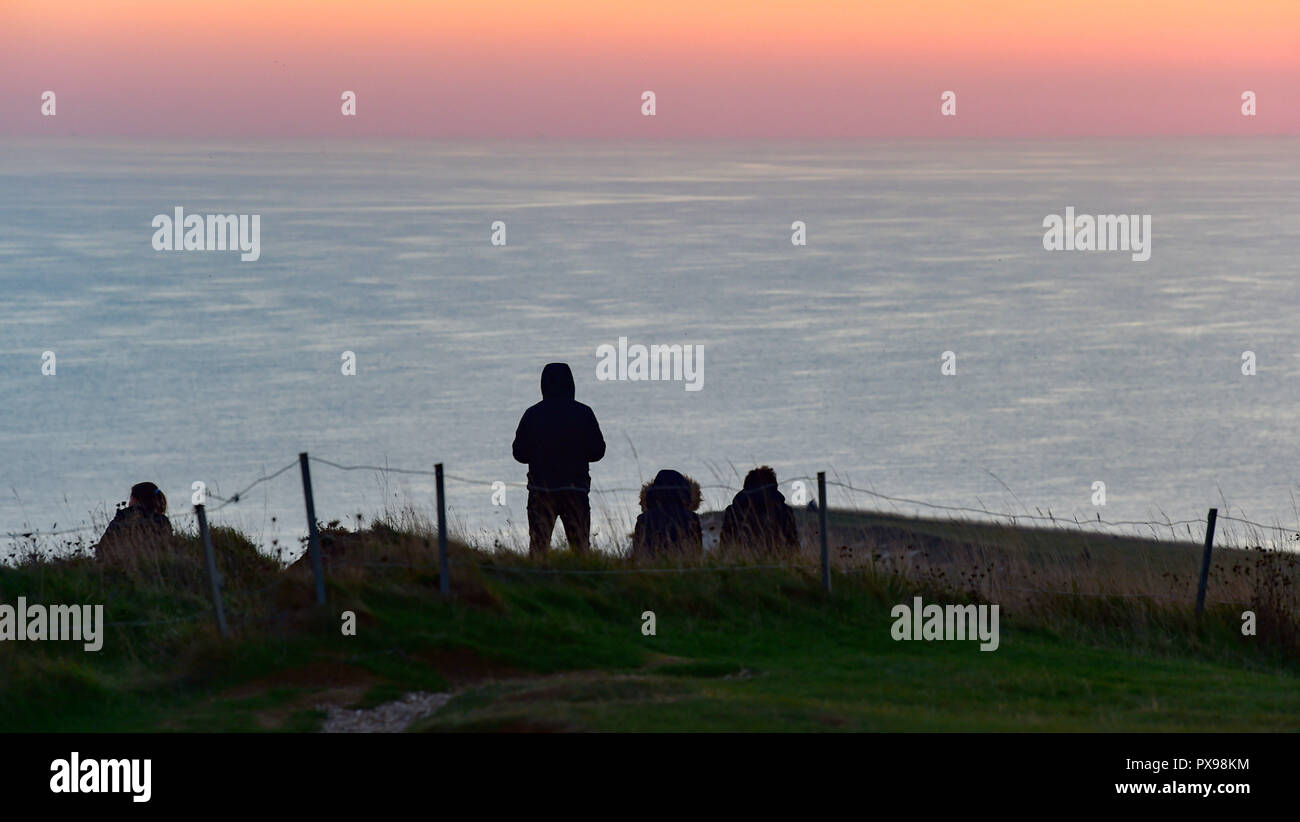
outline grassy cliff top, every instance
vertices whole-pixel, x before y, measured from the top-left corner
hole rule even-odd
[[[200,546],[192,537],[120,560],[33,561],[0,569],[0,602],[103,603],[106,621],[103,650],[89,654],[76,642],[0,642],[0,731],[315,730],[333,707],[373,707],[414,691],[452,693],[446,704],[414,725],[419,730],[1222,730],[1300,730],[1300,655],[1296,649],[1293,557],[1268,552],[1220,551],[1206,616],[1197,622],[1183,577],[1195,574],[1200,547],[1003,528],[953,531],[953,524],[831,511],[829,534],[836,568],[830,595],[821,590],[809,518],[804,520],[806,555],[777,561],[760,557],[634,567],[620,558],[555,553],[544,563],[509,554],[490,554],[452,543],[451,597],[441,597],[434,537],[377,523],[361,532],[325,531],[329,604],[317,608],[307,562],[283,569],[235,531],[216,529],[214,538],[232,638],[216,633]],[[929,603],[999,603],[1000,648],[981,653],[976,642],[894,641],[890,609],[917,596]],[[1259,611],[1258,635],[1241,635],[1241,611]],[[356,614],[356,636],[341,631],[344,611]],[[641,631],[646,611],[655,612],[655,636]]]

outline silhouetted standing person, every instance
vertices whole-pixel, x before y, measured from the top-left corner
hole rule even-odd
[[[127,507],[119,509],[96,546],[96,555],[101,558],[123,554],[134,549],[161,542],[172,536],[173,530],[166,513],[167,501],[162,491],[152,482],[141,482],[132,487]]]
[[[719,540],[720,547],[727,551],[746,551],[757,553],[797,554],[800,547],[794,515],[779,489],[774,470],[766,465],[748,472],[743,487],[725,510]]]
[[[590,536],[589,463],[599,461],[605,455],[605,442],[591,407],[576,401],[573,375],[567,363],[548,363],[541,374],[542,401],[527,409],[520,420],[513,444],[513,455],[517,461],[528,465],[528,505],[530,555],[543,555],[547,552],[557,516],[562,522],[570,548],[581,553],[588,549]]]

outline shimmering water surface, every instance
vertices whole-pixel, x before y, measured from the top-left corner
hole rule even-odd
[[[522,526],[525,493],[512,487],[495,507],[489,482],[523,480],[509,447],[521,410],[537,400],[540,366],[554,359],[573,364],[580,398],[595,408],[610,448],[592,472],[597,488],[633,488],[661,467],[678,467],[702,482],[738,485],[745,469],[766,461],[786,478],[826,471],[857,486],[938,503],[1113,520],[1202,517],[1210,504],[1268,523],[1295,524],[1300,376],[1295,313],[1300,304],[1300,139],[753,143],[138,142],[69,140],[0,142],[0,532],[84,525],[110,512],[136,480],[156,480],[183,511],[195,479],[226,495],[305,452],[342,463],[432,469],[484,482],[447,484],[455,524],[478,535]],[[327,520],[404,504],[432,513],[433,478],[313,467],[318,513]],[[188,212],[261,214],[261,260],[243,263],[236,252],[154,252],[150,220],[179,206]],[[1069,207],[1086,214],[1152,214],[1153,255],[1143,264],[1124,253],[1045,252],[1042,219]],[[704,390],[690,393],[676,382],[597,382],[595,348],[623,336],[633,343],[704,345]],[[215,516],[269,540],[294,541],[304,522],[296,467]],[[598,496],[600,537],[615,541],[636,506],[635,491]],[[940,375],[941,352],[956,352],[957,376]],[[507,246],[488,242],[494,220],[507,223]],[[793,221],[807,223],[807,247],[790,244]],[[342,352],[356,352],[357,376],[340,374]],[[1107,507],[1092,506],[1092,483],[1107,483]],[[1256,352],[1258,375],[1242,376],[1241,354]],[[42,352],[56,352],[57,375],[42,375]],[[836,494],[832,502],[877,507],[886,503]],[[712,489],[705,506],[721,506],[730,494]]]

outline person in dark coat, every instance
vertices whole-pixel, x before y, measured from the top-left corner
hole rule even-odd
[[[166,515],[167,499],[161,490],[152,482],[142,482],[133,486],[127,506],[118,510],[96,546],[96,555],[101,558],[124,554],[129,551],[168,540],[173,534],[171,523]]]
[[[765,465],[748,472],[742,488],[725,511],[718,543],[725,552],[772,553],[791,555],[799,553],[800,546],[794,514],[780,490],[774,470]]]
[[[675,470],[660,470],[653,481],[643,486],[641,492],[641,512],[636,521],[631,555],[633,559],[650,560],[664,557],[699,558],[703,552],[701,521],[696,513],[701,501],[699,484]]]
[[[520,420],[513,443],[513,455],[516,461],[528,464],[528,510],[530,555],[546,555],[557,518],[562,522],[570,549],[580,553],[586,552],[590,541],[589,463],[603,459],[606,446],[592,408],[575,400],[575,385],[570,367],[565,363],[548,363],[541,374],[542,401],[527,409]]]

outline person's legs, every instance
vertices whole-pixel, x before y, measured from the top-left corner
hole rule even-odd
[[[557,508],[554,498],[554,492],[547,492],[530,490],[527,505],[527,513],[529,528],[529,548],[530,556],[546,556],[557,516]]]
[[[579,554],[588,552],[590,539],[590,506],[588,493],[583,491],[567,491],[563,493],[563,503],[559,509],[559,517],[563,525],[570,549]]]

